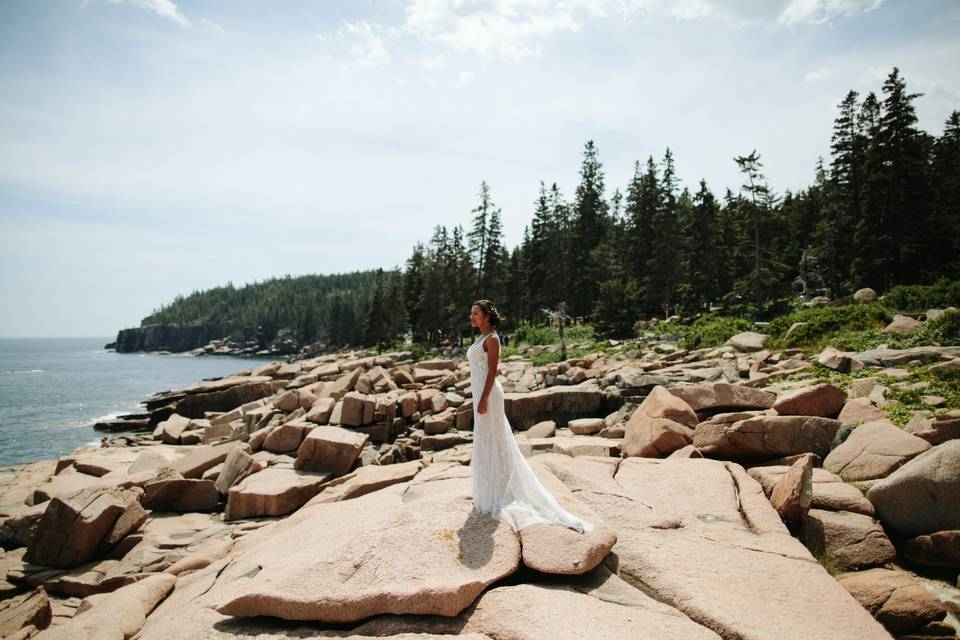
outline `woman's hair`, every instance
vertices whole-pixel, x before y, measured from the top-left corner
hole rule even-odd
[[[501,314],[500,314],[492,302],[485,299],[474,302],[473,304],[479,306],[486,315],[492,327],[496,326],[501,322],[507,318]]]

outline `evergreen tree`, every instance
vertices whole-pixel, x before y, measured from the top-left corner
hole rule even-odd
[[[862,214],[855,231],[855,239],[861,253],[854,265],[858,286],[872,286],[884,292],[897,283],[915,282],[922,277],[926,265],[923,247],[928,237],[927,221],[929,208],[925,143],[915,126],[917,121],[913,101],[922,94],[909,94],[896,66],[884,82],[882,107],[878,121],[870,114],[866,116],[874,133],[868,145],[865,161],[862,200]]]
[[[591,311],[596,295],[596,285],[599,272],[592,249],[600,244],[607,232],[607,205],[604,195],[604,176],[594,143],[590,139],[585,146],[580,172],[580,182],[577,187],[573,213],[572,228],[578,255],[578,267],[573,270],[571,283],[572,287],[572,311],[574,316],[585,316]]]
[[[678,303],[677,294],[679,275],[680,226],[678,216],[677,181],[672,153],[667,147],[663,162],[663,172],[660,178],[659,199],[653,215],[651,234],[653,239],[646,262],[647,274],[647,290],[652,299],[658,301],[663,308],[671,309]]]
[[[933,173],[933,182],[936,186],[933,205],[934,219],[932,223],[935,241],[931,248],[933,272],[930,279],[937,275],[944,275],[955,278],[960,276],[960,195],[960,112],[954,110],[946,121],[943,133],[934,145],[932,169]]]

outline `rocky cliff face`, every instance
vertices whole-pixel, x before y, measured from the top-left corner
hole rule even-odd
[[[115,348],[117,352],[156,351],[162,350],[171,351],[187,351],[202,347],[208,344],[211,340],[224,337],[220,328],[206,325],[184,327],[171,325],[158,324],[120,330],[114,343],[109,344],[106,348]]]
[[[160,324],[153,324],[140,327],[120,330],[116,341],[104,346],[121,352],[156,351],[183,352],[193,352],[193,355],[216,354],[241,355],[287,355],[296,353],[302,348],[289,329],[281,329],[274,338],[266,342],[258,337],[256,330],[249,330],[227,334],[221,325],[209,325],[184,326]]]

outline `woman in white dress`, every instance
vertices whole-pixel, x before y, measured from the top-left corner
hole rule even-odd
[[[496,376],[501,343],[493,328],[502,320],[500,314],[489,300],[480,300],[471,305],[470,324],[481,331],[481,337],[467,350],[474,410],[473,447],[471,462],[472,491],[475,508],[480,512],[508,522],[516,532],[535,523],[556,524],[586,533],[592,530],[593,525],[563,509],[552,494],[539,481],[518,447],[504,411],[504,392]]]

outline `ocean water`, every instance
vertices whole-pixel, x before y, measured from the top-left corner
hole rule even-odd
[[[206,378],[217,377],[250,369],[276,358],[219,356],[154,355],[143,353],[116,353],[103,348],[113,337],[84,338],[0,338],[0,467],[60,456],[82,446],[96,446],[105,433],[94,431],[92,426],[95,422],[128,413],[142,412],[144,408],[141,403],[156,392],[179,388]]]

